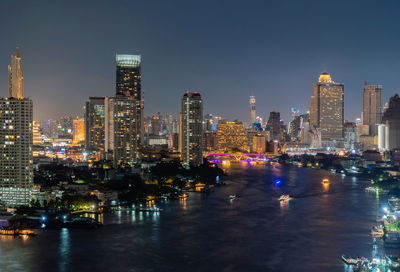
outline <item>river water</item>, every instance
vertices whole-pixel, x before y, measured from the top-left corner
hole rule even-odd
[[[104,215],[104,226],[97,230],[41,230],[38,236],[27,239],[0,237],[0,271],[325,271],[350,271],[340,260],[341,254],[370,257],[375,250],[369,233],[381,208],[379,196],[365,192],[367,180],[354,177],[345,177],[322,170],[288,166],[278,167],[243,164],[232,165],[228,170],[227,185],[213,190],[209,197],[198,193],[190,193],[186,201],[171,201],[158,204],[165,210],[157,214],[126,212]],[[295,198],[282,204],[276,199],[283,193],[289,194]],[[330,177],[330,186],[323,186],[321,182],[324,177]],[[227,196],[232,193],[241,196],[236,200],[230,201]],[[278,178],[282,180],[279,187],[272,182]]]

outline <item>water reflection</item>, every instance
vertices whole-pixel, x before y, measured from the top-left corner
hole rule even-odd
[[[59,271],[68,271],[69,256],[70,250],[70,237],[69,230],[66,228],[62,228],[60,232],[60,237],[59,254],[60,258],[59,267]]]

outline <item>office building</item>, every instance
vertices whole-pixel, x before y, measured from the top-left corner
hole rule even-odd
[[[84,142],[85,140],[85,123],[84,119],[74,119],[73,122],[73,139],[72,143],[75,145],[78,145]]]
[[[87,150],[95,152],[100,152],[104,151],[105,147],[105,115],[106,97],[89,97],[89,101],[86,102],[85,113],[85,146]]]
[[[343,147],[343,134],[344,112],[344,85],[333,81],[328,73],[322,73],[319,78],[318,82],[315,83],[313,89],[313,96],[311,97],[310,114],[310,125],[312,129],[317,128],[320,130],[321,134],[322,147],[331,148]]]
[[[116,54],[116,96],[130,97],[130,103],[135,103],[135,111],[131,115],[130,120],[133,124],[136,141],[143,144],[143,103],[142,99],[141,78],[141,55],[136,55]]]
[[[272,140],[281,140],[281,127],[280,116],[280,112],[272,111],[270,114],[269,119],[267,125],[267,130],[271,132],[270,133]]]
[[[17,56],[11,56],[11,64],[8,69],[9,73],[9,98],[0,98],[0,153],[2,156],[0,162],[0,200],[2,205],[13,207],[23,205],[28,205],[32,197],[33,181],[32,147],[33,143],[33,102],[28,98],[24,98],[24,82],[22,70],[22,57],[17,47]]]
[[[184,95],[181,102],[180,125],[180,147],[183,164],[188,167],[191,164],[197,166],[201,164],[203,160],[203,108],[202,99],[200,94],[196,92],[192,93],[188,91]]]
[[[363,101],[363,124],[369,126],[369,136],[375,136],[378,134],[378,130],[377,126],[381,123],[382,113],[382,85],[370,85],[364,84]]]
[[[385,138],[384,142],[385,144],[385,150],[391,150],[400,148],[400,98],[398,94],[397,94],[390,98],[388,107],[385,111],[383,115],[383,120],[385,132],[384,134]],[[383,140],[380,141],[383,142]]]
[[[239,122],[232,122],[222,121],[217,124],[217,132],[216,137],[217,145],[217,149],[221,151],[238,151],[249,152],[249,144],[247,134],[243,123]]]

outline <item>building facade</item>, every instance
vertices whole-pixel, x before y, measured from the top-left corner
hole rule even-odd
[[[390,98],[388,107],[383,115],[383,121],[385,125],[384,127],[385,131],[384,133],[385,139],[384,141],[385,145],[385,149],[389,151],[389,150],[400,149],[400,98],[398,94],[397,94]]]
[[[73,121],[73,141],[72,141],[74,145],[77,145],[85,141],[85,123],[84,119],[76,119],[74,120]]]
[[[105,117],[106,97],[89,97],[89,101],[86,102],[85,113],[85,146],[87,150],[97,152],[103,152],[105,148]]]
[[[180,147],[183,164],[188,167],[191,164],[197,166],[202,164],[203,158],[203,105],[201,96],[198,92],[191,93],[187,91],[184,95],[181,102],[180,127]]]
[[[217,144],[217,149],[221,151],[227,151],[234,150],[246,152],[249,152],[249,146],[248,137],[243,123],[239,122],[232,122],[222,121],[217,124],[217,132],[216,136]]]
[[[311,98],[310,113],[310,127],[319,128],[321,133],[322,147],[342,147],[343,141],[344,105],[344,85],[333,81],[328,73],[322,73],[319,78],[318,82],[314,83],[313,94]]]
[[[136,55],[116,54],[116,97],[120,96],[131,97],[135,104],[135,113],[131,113],[131,121],[135,127],[134,131],[136,133],[135,137],[139,143],[143,143],[143,103],[142,99],[141,78],[141,55]]]
[[[381,123],[382,115],[382,85],[370,85],[364,84],[363,101],[363,124],[369,126],[369,136],[378,136],[378,130],[377,126]]]
[[[0,153],[2,157],[0,161],[0,200],[3,205],[13,207],[23,205],[28,205],[32,197],[33,181],[32,144],[33,146],[33,101],[24,97],[22,66],[22,58],[17,47],[17,56],[12,56],[9,68],[9,98],[0,98]]]

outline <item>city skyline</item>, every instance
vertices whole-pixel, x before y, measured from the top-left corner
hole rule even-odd
[[[149,21],[141,15],[133,16],[138,23],[133,25],[129,31],[135,34],[130,38],[121,30],[114,28],[118,12],[138,14],[130,4],[121,2],[109,8],[107,2],[100,2],[98,7],[92,7],[94,13],[85,19],[82,13],[62,3],[49,5],[41,12],[41,5],[33,6],[29,3],[21,6],[21,13],[25,19],[14,26],[2,29],[0,34],[9,38],[0,47],[4,53],[0,57],[0,65],[8,65],[8,57],[18,44],[24,54],[24,67],[26,88],[35,105],[34,119],[57,118],[61,115],[82,115],[84,102],[88,96],[107,96],[114,91],[114,58],[116,53],[142,54],[142,68],[146,115],[156,112],[168,112],[177,117],[180,104],[176,102],[186,89],[202,93],[205,105],[204,112],[244,121],[248,120],[248,97],[252,92],[257,98],[257,113],[265,119],[270,111],[280,111],[286,124],[290,121],[290,107],[297,107],[303,114],[309,107],[309,97],[312,92],[312,85],[320,73],[328,72],[339,82],[346,85],[345,104],[345,119],[353,120],[361,115],[363,82],[383,85],[383,104],[397,92],[398,83],[394,73],[399,53],[395,50],[397,41],[388,35],[397,21],[394,11],[398,4],[392,1],[383,5],[366,2],[361,5],[338,3],[328,9],[321,3],[312,1],[303,7],[296,3],[288,9],[294,18],[285,23],[285,17],[276,18],[284,13],[283,4],[268,5],[258,2],[244,10],[243,19],[233,25],[239,27],[243,24],[241,34],[244,41],[238,41],[235,32],[230,29],[233,19],[241,11],[239,2],[233,2],[228,5],[213,5],[214,9],[208,10],[206,4],[188,4],[179,9],[170,9],[161,2],[154,10],[154,24],[144,24]],[[310,20],[294,12],[296,8],[310,12],[326,11],[326,16],[318,15],[321,25],[309,25]],[[72,23],[65,15],[54,21],[52,11],[64,9],[77,17]],[[9,21],[11,14],[3,12],[13,8],[13,3],[2,3],[0,20]],[[0,96],[7,96],[7,74],[0,73]],[[225,9],[228,13],[229,24],[217,21],[217,14]],[[181,20],[193,15],[197,20],[188,20],[188,25],[177,27],[177,19],[173,19],[174,15]],[[218,103],[227,95],[232,97],[229,106],[221,107]],[[269,9],[276,10],[278,14],[266,19],[262,12]],[[136,8],[148,11],[155,7],[148,4],[138,3]],[[192,50],[182,50],[182,41],[197,50],[198,54],[192,54]],[[285,32],[283,47],[277,46],[275,39]],[[199,41],[210,39],[220,46],[213,48]],[[334,29],[343,38],[336,41],[330,33]],[[205,13],[211,17],[210,22],[202,22],[200,15]],[[297,27],[291,24],[297,18],[304,22]],[[90,21],[97,12],[99,26]],[[132,21],[121,16],[129,27]],[[241,74],[240,80],[232,79],[237,73]],[[271,20],[277,20],[273,27],[269,27]],[[158,35],[163,30],[172,35]],[[227,30],[226,34],[220,37],[216,34]],[[310,41],[316,32],[319,39]],[[355,12],[360,20],[352,20]],[[88,8],[87,4],[81,4],[82,9]],[[195,39],[182,39],[186,35]],[[290,46],[294,41],[298,42],[295,47]],[[370,16],[372,12],[376,15],[372,20]],[[103,42],[105,37],[110,37],[109,41]],[[166,44],[162,49],[157,44]],[[56,34],[55,27],[61,28]],[[333,16],[340,11],[341,16]],[[349,45],[343,49],[342,43]],[[45,24],[50,20],[54,24]],[[51,15],[42,16],[44,12]],[[165,8],[166,14],[160,11]],[[385,43],[388,38],[392,42]],[[242,63],[237,65],[239,58]],[[126,10],[121,9],[126,4]]]

